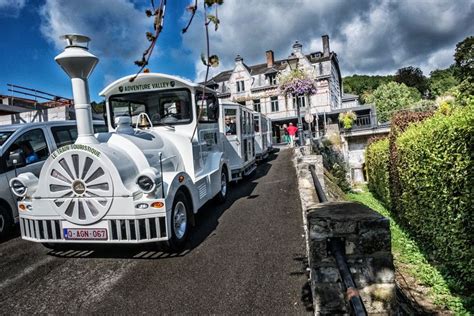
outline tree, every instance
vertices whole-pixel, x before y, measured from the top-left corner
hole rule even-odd
[[[460,81],[461,81],[457,88],[458,92],[457,97],[456,95],[458,101],[461,105],[465,105],[474,103],[474,36],[470,36],[465,39],[461,42],[457,44],[454,57],[457,68],[458,68],[457,75]]]
[[[470,36],[465,39],[461,42],[459,42],[456,46],[454,57],[456,65],[459,69],[458,76],[461,81],[469,78],[472,80],[474,77],[474,36]]]
[[[411,66],[398,69],[394,78],[397,83],[402,83],[409,87],[415,87],[423,96],[427,92],[428,84],[427,80],[420,68]]]
[[[405,108],[409,108],[412,104],[420,100],[421,96],[417,89],[408,87],[404,83],[400,84],[395,82],[389,82],[378,87],[367,99],[368,103],[373,103],[377,110],[378,118],[380,122],[385,122],[389,120],[392,112]]]
[[[361,103],[365,103],[365,99],[363,97],[364,94],[370,94],[382,84],[387,83],[393,80],[393,76],[387,75],[389,76],[377,76],[359,75],[355,74],[357,75],[350,76],[343,78],[343,84],[344,92],[354,94],[359,96],[359,100]]]
[[[446,69],[436,69],[430,73],[429,84],[430,95],[433,97],[437,97],[441,96],[454,87],[459,84],[458,80],[455,76],[455,69],[454,65]]]

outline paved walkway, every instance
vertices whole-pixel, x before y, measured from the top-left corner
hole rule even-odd
[[[187,251],[177,255],[170,255],[151,247],[116,247],[112,249],[96,248],[92,250],[74,249],[62,252],[49,252],[40,245],[15,238],[0,244],[0,305],[3,313],[136,313],[141,312],[152,313],[281,314],[301,314],[308,313],[306,308],[309,290],[306,284],[304,234],[295,172],[290,159],[292,153],[288,150],[282,150],[275,158],[259,166],[254,176],[231,187],[228,202],[223,205],[208,204],[203,208],[197,219],[198,225],[195,229]]]

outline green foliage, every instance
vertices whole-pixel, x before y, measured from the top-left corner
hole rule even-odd
[[[435,70],[430,73],[429,83],[429,87],[430,93],[432,97],[438,97],[443,95],[459,83],[458,79],[455,76],[455,68],[456,67],[452,66],[446,69],[439,69]]]
[[[370,103],[374,103],[377,110],[378,118],[380,122],[385,122],[389,120],[391,113],[397,110],[410,107],[414,103],[421,99],[420,93],[414,88],[407,87],[405,84],[399,84],[395,82],[390,82],[380,86],[368,97],[367,102]]]
[[[454,56],[455,61],[456,65],[459,69],[458,76],[461,81],[468,79],[472,82],[474,75],[474,36],[470,36],[465,39],[457,44]]]
[[[389,142],[388,138],[383,138],[369,144],[365,153],[365,159],[368,181],[368,187],[371,192],[386,205],[390,206],[389,177],[388,165],[389,161]]]
[[[474,106],[455,108],[450,116],[439,113],[421,123],[413,124],[397,138],[396,143],[398,154],[398,172],[401,189],[400,204],[397,215],[402,222],[429,253],[432,259],[437,261],[441,269],[449,275],[458,286],[457,291],[470,292],[474,289],[474,269],[472,247],[474,228],[472,217],[472,203],[474,199],[474,162],[473,158],[474,130]]]
[[[390,134],[389,135],[389,151],[390,149],[389,165],[390,198],[392,209],[397,213],[401,207],[400,199],[402,190],[399,178],[399,161],[396,143],[397,138],[413,123],[420,122],[432,116],[434,111],[419,112],[409,111],[403,111],[397,113],[392,117]]]
[[[363,95],[372,93],[376,89],[382,84],[389,83],[387,82],[393,81],[393,76],[378,76],[358,75],[354,75],[343,78],[343,82],[344,92],[354,94],[360,96],[360,102],[365,103],[364,101]]]
[[[392,248],[392,253],[394,257],[394,264],[399,273],[407,273],[411,276],[416,279],[418,283],[430,287],[426,296],[440,308],[446,308],[457,315],[469,315],[469,309],[472,312],[474,296],[473,292],[469,293],[467,298],[454,293],[450,288],[455,287],[452,280],[443,276],[436,266],[430,264],[426,257],[422,252],[415,239],[411,238],[409,234],[403,230],[403,226],[397,223],[397,217],[392,214],[376,199],[367,191],[362,193],[351,193],[346,195],[348,199],[354,201],[359,202],[369,207],[384,216],[390,219],[390,224]]]
[[[416,88],[422,96],[426,93],[428,86],[428,82],[421,69],[417,67],[410,66],[408,67],[401,68],[397,70],[394,80],[397,82],[405,84],[406,86]]]
[[[343,112],[339,114],[338,119],[343,125],[344,128],[347,129],[351,129],[355,120],[357,119],[357,115],[353,112],[351,111],[347,111],[349,112]]]

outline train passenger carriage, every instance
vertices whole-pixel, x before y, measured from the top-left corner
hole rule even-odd
[[[231,172],[231,180],[236,181],[250,174],[256,169],[255,144],[255,135],[253,125],[253,111],[237,103],[224,102],[220,104],[221,111],[220,130],[223,136],[224,150],[229,161],[229,165]]]

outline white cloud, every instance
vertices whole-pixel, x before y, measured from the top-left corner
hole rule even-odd
[[[59,39],[60,35],[75,33],[86,35],[91,38],[91,50],[102,58],[124,60],[130,63],[134,60],[139,58],[147,45],[145,33],[151,26],[150,21],[144,14],[144,10],[136,8],[132,2],[127,0],[83,0],[79,1],[57,0],[47,0],[41,10],[41,31],[44,37],[59,49],[64,48],[64,43]]]
[[[232,69],[236,55],[240,54],[248,65],[265,62],[265,50],[274,49],[276,59],[286,58],[290,52],[292,43],[296,40],[301,42],[305,53],[322,50],[321,35],[329,34],[331,50],[337,53],[343,74],[362,73],[394,73],[397,69],[408,65],[419,66],[427,73],[435,68],[448,66],[450,62],[448,56],[454,52],[455,44],[474,32],[474,2],[467,0],[452,1],[448,0],[427,1],[363,0],[349,2],[345,1],[323,0],[318,1],[306,0],[289,1],[279,0],[251,0],[247,1],[227,0],[219,9],[220,26],[217,32],[211,31],[211,52],[219,55],[221,60],[219,71]],[[198,59],[205,46],[201,14],[193,23],[188,33],[183,36],[183,45],[186,50],[190,50],[196,59],[195,68],[196,77],[202,80],[204,67]]]
[[[26,4],[26,0],[0,0],[0,16],[17,17]]]

